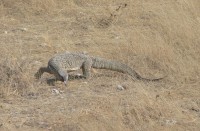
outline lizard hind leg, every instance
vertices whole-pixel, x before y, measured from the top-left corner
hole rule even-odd
[[[83,77],[87,79],[89,79],[90,75],[91,77],[91,73],[90,70],[91,72],[91,67],[92,63],[89,61],[87,61],[83,63],[82,67]]]

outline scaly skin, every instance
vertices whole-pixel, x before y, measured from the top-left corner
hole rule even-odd
[[[107,60],[103,58],[96,57],[90,56],[84,53],[76,53],[64,52],[66,53],[58,54],[57,54],[49,60],[48,65],[47,67],[41,67],[35,75],[35,77],[39,79],[44,72],[50,73],[55,75],[58,81],[59,80],[64,81],[65,84],[67,84],[68,78],[68,73],[75,70],[82,69],[83,75],[84,78],[88,79],[90,76],[90,72],[91,68],[103,69],[107,69],[123,73],[128,74],[131,76],[140,80],[147,81],[157,81],[162,79],[164,78],[150,79],[144,78],[142,77],[136,72],[128,66],[127,65],[120,62],[113,61],[111,60]]]

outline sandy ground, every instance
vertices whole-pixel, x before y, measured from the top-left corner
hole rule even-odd
[[[200,0],[170,0],[166,1],[160,0],[120,0],[116,1],[98,0],[31,0],[0,0],[0,7],[0,101],[0,130],[4,131],[11,130],[16,131],[29,130],[90,131],[114,131],[112,130],[121,131],[151,131],[160,130],[167,131],[176,130],[198,131],[200,127],[200,34]],[[128,65],[136,71],[142,76],[148,78],[156,78],[166,76],[163,80],[156,82],[146,82],[133,79],[128,75],[107,70],[95,70],[89,80],[79,79],[70,80],[67,87],[61,82],[56,82],[54,86],[47,83],[48,80],[55,77],[45,73],[40,80],[35,80],[34,75],[41,66],[46,66],[48,61],[53,55],[64,51],[79,52],[85,51],[92,55],[122,62]],[[120,85],[125,89],[119,89]],[[81,73],[80,70],[75,73]]]

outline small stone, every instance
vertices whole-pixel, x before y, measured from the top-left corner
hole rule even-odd
[[[52,89],[52,93],[56,95],[60,94],[60,91],[56,89]]]
[[[117,89],[120,90],[125,90],[125,88],[121,85],[117,85]]]
[[[79,77],[83,75],[79,73],[76,75],[79,76]]]
[[[42,43],[38,46],[45,47],[49,45],[46,43]]]
[[[22,28],[23,31],[27,31],[29,29],[25,28]]]

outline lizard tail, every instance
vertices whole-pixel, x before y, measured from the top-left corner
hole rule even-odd
[[[152,79],[144,78],[141,76],[135,71],[131,68],[125,64],[120,62],[109,60],[103,59],[105,58],[91,57],[93,62],[92,66],[93,68],[102,69],[108,69],[114,71],[115,71],[123,73],[128,74],[134,78],[139,79],[137,80],[148,81],[158,81],[164,78],[160,78]]]

